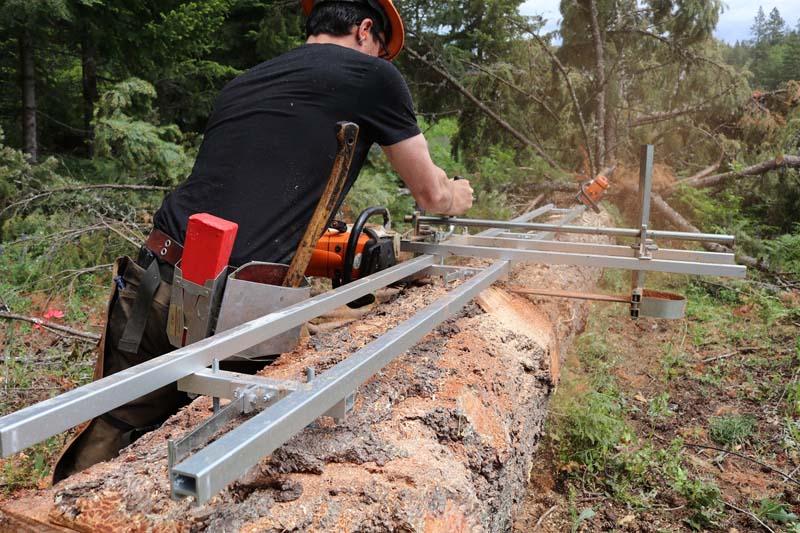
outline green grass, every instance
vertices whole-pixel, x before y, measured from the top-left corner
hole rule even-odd
[[[705,442],[730,448],[746,446],[743,452],[771,465],[776,461],[772,444],[777,442],[796,464],[800,461],[800,338],[796,338],[796,311],[776,297],[769,287],[749,281],[702,282],[684,276],[648,275],[648,287],[688,295],[687,318],[680,324],[643,320],[638,330],[614,325],[628,319],[626,306],[594,305],[586,331],[572,346],[581,364],[576,370],[566,366],[562,384],[551,406],[559,414],[548,421],[548,436],[567,491],[576,495],[602,493],[607,501],[630,511],[652,512],[654,508],[678,506],[679,512],[665,515],[670,530],[725,531],[735,522],[739,530],[748,519],[726,507],[725,501],[734,501],[773,524],[776,531],[800,531],[792,505],[779,493],[767,500],[742,504],[738,495],[729,494],[731,484],[718,482],[715,470],[702,470],[695,461],[699,451],[684,444],[683,438],[695,443]],[[643,357],[650,357],[652,365],[633,370],[650,377],[645,389],[626,390],[628,375],[615,369],[625,369],[628,357],[636,357],[632,342],[641,347]],[[607,292],[626,293],[630,277],[618,272],[606,272],[600,285]],[[673,412],[698,402],[707,422],[691,426]],[[575,497],[570,509],[573,526],[586,506]],[[777,407],[781,422],[768,424],[759,413],[766,411]],[[661,333],[652,343],[637,340],[643,336]],[[727,405],[730,414],[716,415],[716,408]],[[714,355],[731,354],[715,361]],[[599,501],[592,509],[608,504]],[[672,434],[657,433],[674,428]]]
[[[753,416],[735,414],[726,416],[712,417],[709,420],[709,436],[716,442],[725,445],[731,445],[744,444],[753,436],[756,425],[756,420]]]

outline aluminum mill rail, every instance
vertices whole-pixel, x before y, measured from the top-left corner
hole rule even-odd
[[[445,320],[457,312],[481,291],[493,283],[508,271],[509,262],[500,260],[483,270],[466,269],[471,277],[446,295],[382,336],[296,390],[171,469],[171,483],[174,494],[195,497],[198,503],[203,503],[302,430],[310,423],[350,395],[362,384]],[[529,220],[552,211],[552,203],[518,217],[517,221]],[[568,211],[556,226],[566,223],[582,212],[584,208],[578,207]],[[440,268],[446,271],[450,268],[434,265],[426,269],[433,272]],[[492,235],[494,231],[488,230],[480,235]]]
[[[67,392],[0,418],[0,456],[6,457],[88,420],[211,365],[214,359],[223,360],[261,342],[367,294],[408,277],[434,264],[433,256],[421,256],[352,283],[215,335],[211,337]]]
[[[203,370],[215,360],[222,360],[389,284],[422,273],[469,279],[410,319],[320,375],[299,386],[288,386],[257,380],[267,390],[279,391],[273,397],[269,391],[261,398],[268,406],[260,413],[169,470],[174,495],[193,496],[201,504],[300,431],[313,420],[346,401],[355,389],[509,270],[510,261],[584,265],[632,269],[636,274],[648,270],[742,277],[745,269],[734,263],[732,254],[651,249],[645,257],[631,247],[550,241],[556,232],[623,235],[634,237],[645,243],[650,236],[732,243],[733,237],[713,235],[597,227],[571,226],[567,225],[586,210],[582,205],[570,210],[556,209],[550,203],[510,221],[490,221],[452,218],[422,217],[417,219],[446,225],[489,226],[487,230],[472,236],[454,236],[440,243],[402,242],[403,249],[424,255],[219,334],[7,416],[0,418],[0,455],[7,456],[174,381],[193,382],[194,392],[220,396],[238,386],[235,378]],[[439,264],[447,254],[492,258],[496,261],[484,270]],[[564,215],[556,224],[530,223],[535,217],[550,213]],[[508,233],[509,229],[534,230],[535,234]]]

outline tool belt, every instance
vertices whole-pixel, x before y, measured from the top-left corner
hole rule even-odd
[[[138,286],[132,311],[118,344],[119,351],[138,353],[155,295],[162,281],[171,285],[168,317],[165,326],[169,343],[177,348],[199,341],[219,331],[223,331],[310,297],[310,287],[306,281],[300,288],[282,287],[280,283],[287,269],[286,265],[268,263],[250,262],[230,273],[231,268],[223,268],[216,278],[207,280],[202,286],[184,278],[181,269],[183,245],[158,229],[153,229],[139,253],[137,264],[145,270]],[[239,360],[253,360],[292,350],[299,340],[299,326],[240,353]]]
[[[172,283],[175,265],[180,261],[183,251],[182,245],[174,239],[158,229],[154,228],[146,239],[145,243],[140,249],[136,263],[145,270],[136,292],[136,296],[132,314],[127,323],[118,344],[118,349],[130,353],[138,353],[155,294],[161,282]],[[121,287],[122,279],[119,275],[114,281]]]
[[[183,246],[178,242],[165,233],[155,228],[153,229],[147,238],[143,247],[153,254],[156,257],[174,267],[181,259],[183,252]]]

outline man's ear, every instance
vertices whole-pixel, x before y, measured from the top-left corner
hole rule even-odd
[[[358,28],[357,37],[359,40],[368,38],[371,32],[374,23],[372,19],[368,18],[364,18],[361,22]]]

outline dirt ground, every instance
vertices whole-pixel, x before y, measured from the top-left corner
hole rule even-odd
[[[645,532],[710,530],[732,533],[751,531],[799,531],[796,514],[800,511],[800,479],[792,478],[800,466],[793,433],[798,414],[796,402],[800,322],[797,318],[797,290],[764,297],[726,291],[726,282],[703,282],[693,289],[700,301],[690,305],[688,316],[684,320],[626,319],[626,307],[603,303],[592,304],[590,325],[566,357],[567,378],[551,404],[545,438],[537,453],[524,503],[513,527],[516,532],[608,531]],[[559,397],[588,393],[603,372],[601,393],[612,389],[621,406],[620,419],[633,434],[618,447],[618,454],[644,453],[650,463],[620,490],[619,472],[588,467],[564,459],[565,445],[552,439],[559,421]],[[726,442],[720,421],[744,421],[748,424],[737,441]],[[666,455],[671,455],[687,478],[680,484],[656,463]],[[718,487],[707,492],[707,502],[681,488],[691,483],[698,488]],[[582,511],[592,510],[581,519]]]

